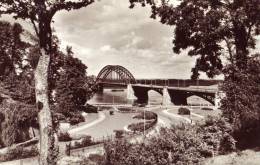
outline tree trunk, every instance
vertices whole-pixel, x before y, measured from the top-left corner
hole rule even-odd
[[[234,35],[235,39],[236,53],[236,63],[239,68],[240,69],[244,69],[246,67],[247,63],[247,58],[248,52],[247,47],[248,45],[247,40],[247,36],[246,29],[244,25],[241,24],[243,23],[237,22],[236,21],[233,23],[234,27]]]
[[[50,61],[50,57],[42,47],[41,50],[41,55],[39,59],[37,67],[35,71],[35,84],[36,102],[38,110],[38,117],[40,128],[40,165],[49,165],[56,164],[55,157],[55,140],[53,131],[52,118],[49,104],[48,87],[48,72]]]

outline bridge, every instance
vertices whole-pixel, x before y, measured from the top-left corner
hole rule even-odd
[[[209,102],[213,105],[218,105],[218,90],[217,85],[220,81],[210,80],[200,80],[196,81],[192,80],[187,80],[173,79],[169,80],[155,79],[151,80],[143,79],[135,79],[133,75],[125,68],[121,66],[117,65],[108,65],[102,68],[97,77],[95,83],[98,87],[98,91],[103,91],[103,87],[120,87],[127,88],[127,97],[130,99],[136,98],[136,103],[147,104],[149,99],[148,92],[151,90],[155,91],[162,95],[163,101],[163,105],[166,105],[172,103],[175,105],[187,105],[187,98],[194,95],[203,98]]]

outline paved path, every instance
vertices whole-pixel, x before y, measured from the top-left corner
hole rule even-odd
[[[78,127],[72,129],[68,131],[69,134],[73,136],[74,135],[78,132],[90,127],[91,127],[98,124],[99,123],[103,121],[106,117],[104,113],[102,112],[98,112],[99,117],[98,118],[98,119],[93,121],[93,122],[82,125]]]

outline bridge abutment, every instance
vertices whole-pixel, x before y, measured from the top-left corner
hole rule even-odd
[[[162,105],[165,106],[172,104],[171,103],[171,98],[168,91],[167,87],[164,87],[163,90],[163,96]]]
[[[133,88],[131,84],[128,84],[127,87],[127,99],[129,100],[133,100],[137,98],[135,97]]]

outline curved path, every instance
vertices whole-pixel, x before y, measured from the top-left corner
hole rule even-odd
[[[98,115],[98,119],[97,119],[90,123],[85,124],[75,128],[68,130],[68,133],[71,135],[76,134],[78,132],[93,126],[103,121],[103,119],[104,121],[106,117],[104,113],[103,112],[99,112]]]

